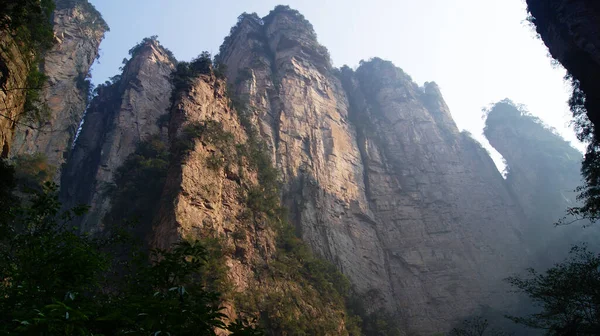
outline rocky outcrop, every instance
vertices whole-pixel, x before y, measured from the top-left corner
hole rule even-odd
[[[426,83],[424,88],[420,88],[405,74],[389,62],[376,59],[362,64],[354,74],[345,68],[344,83],[351,101],[351,112],[360,136],[358,141],[361,151],[370,208],[377,219],[376,229],[387,256],[390,279],[398,311],[406,320],[410,330],[426,334],[442,330],[459,316],[473,313],[476,309],[475,303],[501,307],[505,304],[501,279],[521,265],[518,258],[528,253],[521,243],[519,227],[522,217],[519,206],[512,200],[490,158],[480,145],[467,135],[459,133],[435,83]]]
[[[471,139],[459,133],[435,84],[430,83],[421,89],[406,75],[388,62],[375,60],[362,64],[355,74],[348,69],[342,73],[343,85],[331,68],[326,50],[318,44],[311,26],[300,14],[285,7],[279,7],[264,18],[243,14],[220,50],[219,60],[227,65],[229,82],[233,83],[237,96],[254,111],[253,117],[267,143],[284,182],[283,198],[302,237],[317,253],[336,264],[347,276],[372,309],[382,307],[402,317],[407,329],[425,334],[442,331],[456,319],[471,313],[481,304],[501,300],[492,290],[510,270],[509,264],[518,268],[517,254],[526,253],[520,243],[519,223],[523,220],[520,210],[511,197],[487,153]]]
[[[0,112],[0,136],[1,156],[4,158],[8,157],[12,145],[14,130],[22,114],[26,97],[26,91],[22,89],[27,86],[27,78],[33,58],[31,55],[24,55],[12,35],[5,31],[0,31]]]
[[[100,15],[87,0],[56,0],[56,9],[53,16],[54,23],[55,45],[43,55],[42,70],[48,78],[43,90],[41,101],[48,109],[48,116],[38,125],[19,124],[16,129],[14,142],[11,155],[42,153],[47,157],[48,163],[60,169],[67,157],[87,104],[90,86],[88,79],[90,68],[97,56],[100,43],[108,27]]]
[[[159,127],[159,120],[168,114],[172,87],[170,77],[176,62],[165,49],[152,39],[141,43],[126,65],[120,78],[111,84],[99,87],[97,96],[93,99],[87,112],[82,129],[75,146],[69,158],[67,167],[62,177],[62,197],[70,204],[87,204],[91,206],[90,212],[83,218],[80,228],[85,231],[95,232],[102,230],[104,216],[110,208],[110,200],[105,191],[112,185],[115,173],[129,155],[135,151],[137,144],[153,135],[161,133],[166,139],[166,128]]]
[[[308,254],[296,254],[300,250],[307,252],[301,243],[286,229],[287,225],[275,212],[279,202],[274,185],[264,185],[270,167],[269,156],[257,152],[260,140],[254,138],[253,125],[242,122],[244,112],[241,107],[235,107],[227,96],[226,83],[210,74],[203,74],[191,81],[189,88],[178,93],[170,114],[169,135],[171,161],[158,213],[154,221],[151,246],[165,248],[182,239],[197,239],[203,241],[218,241],[227,271],[224,281],[231,286],[224,289],[229,317],[249,313],[260,317],[260,323],[274,335],[289,335],[300,333],[319,335],[348,335],[348,314],[345,309],[344,302],[336,292],[340,283],[330,280],[340,275],[330,269],[325,273],[332,285],[322,287],[323,265]]]
[[[502,310],[514,302],[500,280],[527,265],[537,248],[524,244],[532,233],[528,224],[537,213],[536,193],[550,181],[561,187],[572,184],[572,175],[545,178],[523,173],[537,163],[555,160],[572,171],[572,152],[554,143],[562,155],[535,157],[537,151],[519,143],[535,144],[510,122],[487,130],[490,140],[507,159],[512,170],[505,182],[486,151],[468,135],[458,130],[435,82],[419,86],[394,64],[377,58],[362,62],[356,70],[332,68],[327,50],[318,43],[311,25],[297,12],[281,5],[264,18],[243,13],[220,49],[217,60],[227,65],[226,81],[218,77],[223,68],[213,69],[208,58],[178,64],[154,39],[147,39],[133,49],[132,59],[110,85],[101,86],[91,103],[80,134],[62,176],[62,197],[68,204],[89,203],[92,209],[79,225],[83,231],[102,232],[106,215],[113,207],[110,195],[121,167],[137,156],[136,146],[152,138],[169,147],[159,201],[144,206],[153,216],[149,245],[164,248],[184,238],[218,241],[229,287],[226,298],[230,317],[245,312],[257,314],[274,334],[293,334],[293,329],[320,335],[347,334],[351,325],[343,307],[344,295],[333,293],[332,286],[344,287],[336,272],[317,261],[289,231],[278,206],[280,195],[296,231],[315,253],[331,262],[350,279],[355,292],[366,303],[368,312],[384,310],[394,315],[408,334],[432,334],[446,331],[457,320],[477,312],[482,306]],[[563,204],[558,193],[552,200]],[[272,164],[280,177],[269,169]]]
[[[580,87],[586,95],[585,105],[589,120],[598,128],[600,124],[600,5],[597,1],[578,0],[527,0],[528,9],[538,33],[548,48],[552,57],[559,61],[575,79],[580,82]]]
[[[508,168],[506,182],[513,196],[522,207],[528,219],[523,227],[524,235],[527,239],[527,245],[537,254],[538,262],[548,266],[563,259],[567,253],[571,245],[583,241],[593,241],[598,239],[598,231],[594,228],[581,229],[581,225],[555,226],[563,216],[568,223],[571,218],[565,217],[567,209],[578,205],[575,190],[581,183],[580,169],[582,154],[552,130],[526,111],[520,109],[507,99],[494,105],[487,114],[485,131],[485,135],[493,147],[500,152],[506,161]]]

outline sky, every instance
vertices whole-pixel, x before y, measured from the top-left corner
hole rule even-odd
[[[205,50],[215,54],[240,13],[253,11],[263,17],[278,4],[286,4],[299,11],[313,24],[320,43],[329,49],[334,66],[348,65],[355,68],[361,59],[377,57],[389,60],[406,72],[420,85],[427,81],[434,81],[438,84],[459,128],[470,132],[491,151],[495,161],[500,162],[500,156],[492,150],[482,135],[482,108],[505,98],[527,106],[530,112],[555,129],[576,147],[582,149],[569,125],[570,115],[568,107],[569,87],[563,79],[566,70],[553,64],[546,48],[526,19],[527,15],[524,0],[290,0],[283,2],[272,0],[89,0],[101,12],[111,29],[102,43],[99,64],[94,65],[92,73],[94,82],[99,83],[116,74],[124,57],[128,57],[128,50],[145,37],[158,34],[160,42],[172,51],[179,60],[189,60]]]

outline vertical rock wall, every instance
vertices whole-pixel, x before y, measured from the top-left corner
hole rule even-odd
[[[102,229],[102,219],[110,208],[110,200],[103,191],[113,183],[115,172],[135,149],[137,144],[152,135],[162,133],[166,139],[166,128],[160,129],[158,122],[161,117],[168,114],[172,88],[170,77],[175,65],[175,60],[155,41],[144,42],[125,66],[121,79],[109,86],[100,88],[98,95],[91,103],[75,147],[70,155],[67,167],[62,177],[62,188],[63,198],[72,204],[87,204],[91,206],[91,210],[84,218],[81,225],[82,230],[95,232]]]
[[[501,302],[501,290],[498,285],[513,266],[518,268],[517,255],[525,252],[520,243],[519,225],[523,218],[519,208],[511,198],[487,153],[471,139],[459,133],[435,84],[430,83],[421,89],[390,63],[379,60],[363,63],[355,74],[348,70],[339,77],[344,78],[344,86],[331,67],[326,49],[318,44],[311,26],[295,11],[278,8],[262,20],[254,15],[243,15],[222,48],[219,57],[228,67],[228,75],[238,97],[254,109],[254,117],[271,149],[284,181],[284,199],[303,238],[318,253],[336,264],[350,279],[372,309],[383,307],[403,317],[408,329],[428,333],[444,330],[456,319],[474,312],[480,303]]]
[[[532,115],[519,109],[509,101],[503,101],[494,105],[487,116],[485,134],[491,144],[503,155],[509,168],[506,182],[513,196],[522,206],[528,220],[523,227],[527,245],[536,253],[537,261],[547,266],[562,260],[572,245],[586,240],[592,244],[598,240],[598,230],[594,227],[582,229],[583,222],[567,226],[554,226],[560,219],[566,216],[567,209],[577,205],[575,188],[581,184],[580,169],[582,154]],[[567,217],[567,222],[571,219]]]
[[[32,55],[23,55],[17,43],[11,35],[7,32],[2,30],[0,34],[0,135],[1,157],[5,158],[9,155],[12,146],[14,131],[23,111],[26,91],[21,89],[26,87],[28,73],[33,59]]]
[[[56,8],[53,18],[56,43],[43,57],[41,68],[48,79],[43,90],[41,102],[47,105],[49,116],[33,129],[20,124],[16,129],[12,155],[42,153],[47,157],[49,164],[60,170],[65,162],[86,107],[89,91],[89,85],[86,81],[90,69],[98,54],[99,46],[108,27],[99,14],[86,0],[56,0]]]
[[[589,120],[594,124],[596,128],[600,127],[600,67],[600,5],[597,1],[581,0],[527,0],[528,9],[532,17],[538,33],[548,48],[551,55],[563,65],[574,78],[580,82],[580,87],[586,95],[585,105]]]

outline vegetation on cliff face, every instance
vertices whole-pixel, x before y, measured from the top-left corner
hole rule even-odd
[[[518,106],[510,100],[506,99],[495,104],[485,111],[486,123],[484,133],[494,147],[503,155],[509,164],[509,171],[506,178],[509,185],[517,187],[522,181],[518,178],[529,178],[529,182],[536,183],[531,190],[535,190],[536,194],[531,197],[532,207],[526,209],[530,218],[543,221],[545,225],[555,222],[564,215],[566,204],[564,193],[570,192],[579,182],[578,168],[581,161],[581,154],[558,134],[529,112],[522,106]],[[515,144],[505,139],[519,139],[521,144],[518,148],[509,148]],[[532,167],[543,167],[543,169],[537,169],[534,175],[530,174]]]
[[[54,43],[54,35],[51,17],[55,7],[53,0],[31,1],[25,0],[8,2],[4,1],[0,4],[1,8],[0,27],[15,41],[18,48],[18,54],[12,53],[8,43],[0,45],[9,57],[22,60],[27,65],[28,71],[23,87],[14,88],[5,86],[8,76],[14,76],[5,65],[10,60],[3,60],[4,66],[0,67],[2,74],[2,89],[17,90],[23,90],[25,94],[25,101],[23,107],[23,123],[35,125],[46,119],[48,112],[44,105],[40,100],[40,93],[47,77],[40,71],[39,66],[44,54]],[[13,108],[21,108],[16,106]]]
[[[53,28],[51,18],[53,12],[55,8],[55,4],[53,0],[43,0],[39,1],[23,0],[15,1],[2,1],[0,9],[1,16],[0,19],[0,25],[13,35],[14,38],[22,43],[24,55],[30,52],[38,54],[42,53],[53,45],[54,39]]]
[[[70,221],[84,212],[83,206],[61,212],[54,184],[47,184],[44,190],[35,192],[25,201],[20,201],[10,193],[12,173],[11,167],[2,162],[3,191],[0,203],[12,205],[0,208],[0,276],[3,280],[0,284],[0,332],[4,335],[42,334],[55,335],[113,335],[138,334],[215,335],[217,328],[231,331],[233,335],[260,335],[260,332],[249,326],[246,321],[238,320],[226,325],[220,304],[220,294],[208,289],[203,280],[207,275],[207,250],[197,242],[181,242],[169,250],[152,250],[148,256],[136,250],[129,260],[106,251],[118,251],[121,244],[129,244],[129,239],[118,232],[107,238],[95,238],[85,235],[78,235],[69,225]]]
[[[235,108],[248,137],[245,143],[236,143],[235,138],[218,122],[210,120],[190,123],[180,130],[169,146],[158,136],[152,137],[139,144],[136,150],[117,171],[113,185],[105,190],[111,198],[112,208],[105,221],[119,226],[135,217],[139,230],[146,232],[156,213],[162,194],[169,165],[185,164],[185,160],[194,149],[197,141],[210,145],[215,151],[206,159],[206,166],[216,173],[229,170],[233,167],[239,167],[238,175],[243,179],[243,165],[257,176],[258,184],[239,188],[239,198],[246,200],[247,214],[243,221],[259,223],[277,236],[277,252],[269,257],[268,265],[257,265],[255,277],[260,278],[264,286],[250,288],[238,294],[227,279],[227,269],[224,258],[235,258],[236,253],[228,239],[242,240],[246,235],[243,228],[236,229],[228,238],[209,233],[199,238],[209,253],[205,256],[205,268],[210,270],[203,279],[197,278],[208,289],[221,291],[226,302],[232,302],[242,316],[259,315],[258,324],[274,335],[331,335],[345,332],[352,335],[360,335],[360,318],[350,315],[344,307],[350,293],[350,283],[334,266],[314,256],[305,244],[296,236],[293,228],[285,219],[284,212],[279,203],[279,182],[277,170],[273,167],[265,145],[250,121],[250,111],[245,109],[243,105],[233,102],[230,107]],[[179,62],[172,79],[174,85],[173,102],[177,96],[190,89],[199,76],[211,78],[215,85],[225,85],[218,77],[222,77],[222,66],[214,64],[209,53],[203,53],[191,62]],[[114,87],[121,79],[116,75],[110,82],[99,87],[98,91]],[[170,118],[165,117],[157,121],[165,127]],[[140,50],[139,46],[132,48],[132,55]]]
[[[50,117],[50,110],[42,99],[41,93],[47,81],[47,77],[42,70],[44,55],[55,43],[52,17],[55,9],[59,10],[81,6],[86,13],[90,13],[95,18],[89,21],[95,25],[91,28],[107,31],[108,27],[99,12],[86,0],[42,0],[38,1],[24,0],[0,2],[0,28],[15,41],[14,45],[18,46],[18,53],[11,52],[10,43],[5,40],[0,46],[11,59],[19,59],[27,64],[27,75],[22,87],[12,88],[5,88],[7,77],[16,75],[9,73],[5,63],[9,60],[4,60],[0,69],[2,76],[0,85],[5,89],[25,91],[25,99],[21,114],[21,106],[15,106],[19,111],[15,114],[21,118],[18,122],[32,128],[38,128]],[[77,80],[78,86],[85,95],[89,92],[89,81],[84,77]]]
[[[232,105],[237,111],[240,122],[244,128],[248,137],[246,144],[237,153],[246,157],[251,168],[257,172],[258,184],[247,190],[247,205],[253,216],[247,220],[266,221],[276,235],[277,252],[272,256],[267,268],[256,275],[265,280],[271,279],[270,289],[260,288],[252,288],[236,296],[234,301],[241,311],[260,312],[259,322],[270,335],[332,335],[341,333],[340,324],[343,320],[346,333],[350,335],[361,335],[361,318],[348,311],[347,304],[350,299],[351,289],[348,279],[338,271],[334,265],[314,255],[306,244],[297,236],[294,227],[287,221],[286,210],[280,206],[279,178],[277,170],[273,166],[265,145],[251,121],[252,110],[238,99],[232,98]],[[325,316],[315,316],[306,310],[323,307],[319,312]],[[287,287],[287,290],[276,290],[280,286]]]
[[[134,220],[138,226],[135,231],[143,237],[148,232],[156,211],[158,203],[161,197],[167,173],[169,161],[169,154],[167,144],[156,134],[138,145],[136,151],[127,158],[121,167],[117,169],[114,179],[114,184],[108,187],[106,191],[107,195],[111,200],[112,207],[104,220],[108,223],[117,223],[124,220]]]

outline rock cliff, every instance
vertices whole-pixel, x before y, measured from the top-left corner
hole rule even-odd
[[[594,228],[581,229],[581,225],[554,226],[561,218],[565,218],[565,222],[569,222],[571,218],[565,217],[567,209],[578,205],[575,189],[581,184],[580,169],[582,154],[539,120],[518,106],[507,100],[494,104],[488,113],[484,132],[491,145],[503,155],[508,167],[506,182],[511,193],[522,207],[528,219],[523,229],[529,248],[537,254],[538,262],[548,266],[563,259],[571,245],[583,241],[593,242],[598,240],[598,230]]]
[[[565,67],[575,80],[579,81],[581,90],[586,94],[585,106],[589,120],[598,128],[600,124],[600,19],[600,3],[595,1],[579,0],[527,0],[528,10],[538,33],[548,48],[551,55]]]
[[[111,201],[106,192],[113,185],[116,170],[122,165],[127,157],[135,151],[137,145],[153,135],[162,134],[166,139],[166,128],[161,127],[159,120],[168,114],[172,87],[170,77],[176,62],[168,52],[154,40],[146,40],[136,47],[131,58],[125,66],[122,75],[116,77],[111,84],[99,86],[97,95],[92,101],[87,111],[84,123],[63,175],[62,182],[63,199],[72,205],[79,204],[89,204],[92,210],[82,219],[81,230],[92,232],[102,230],[104,217],[110,208]]]
[[[356,325],[343,305],[348,288],[346,280],[332,267],[315,258],[294,235],[280,212],[275,169],[271,165],[270,158],[262,149],[262,141],[257,135],[242,106],[235,107],[227,96],[226,83],[209,72],[190,79],[189,87],[177,91],[170,114],[169,128],[170,162],[151,235],[151,246],[165,248],[182,239],[199,239],[205,243],[216,242],[220,251],[221,263],[228,269],[216,288],[226,295],[229,316],[250,314],[260,317],[260,323],[273,335],[289,335],[299,333],[319,335],[339,335],[356,334]]]
[[[471,139],[458,131],[435,84],[431,83],[420,89],[399,69],[387,62],[376,59],[362,64],[355,73],[346,68],[341,74],[331,68],[327,51],[319,45],[311,26],[299,13],[279,6],[263,19],[251,14],[242,15],[221,49],[219,60],[227,65],[228,77],[240,99],[252,107],[254,119],[267,142],[284,181],[283,198],[302,237],[318,254],[333,262],[347,275],[366,301],[394,312],[402,318],[408,330],[430,333],[444,330],[458,317],[470,314],[482,303],[493,301],[490,288],[496,286],[512,265],[518,268],[517,253],[525,253],[520,243],[519,225],[523,218],[519,207],[511,197],[487,153]]]
[[[88,79],[90,69],[98,54],[99,46],[108,28],[101,16],[87,0],[55,0],[56,8],[53,16],[55,43],[42,57],[41,69],[48,78],[43,87],[40,102],[48,111],[48,115],[38,122],[33,123],[33,127],[29,124],[18,124],[15,131],[15,138],[10,155],[42,153],[47,157],[48,163],[60,170],[67,157],[86,107],[91,84]]]
[[[8,157],[13,141],[14,130],[22,114],[26,98],[26,91],[21,89],[27,86],[27,75],[34,59],[28,55],[23,55],[13,37],[8,31],[0,30],[0,69],[1,73],[0,82],[0,99],[1,103],[0,120],[0,144],[2,145],[1,154],[3,158]]]
[[[62,175],[62,197],[68,204],[89,203],[92,211],[79,223],[83,231],[100,232],[138,210],[143,212],[142,229],[136,232],[155,247],[167,247],[180,239],[193,238],[212,243],[219,252],[218,264],[227,266],[223,277],[215,277],[215,286],[225,293],[229,315],[256,314],[272,334],[292,334],[299,329],[308,334],[329,335],[354,333],[356,324],[345,307],[349,285],[336,269],[349,277],[355,295],[366,304],[367,313],[382,311],[392,314],[407,334],[431,334],[445,331],[459,319],[478,313],[482,306],[502,310],[514,302],[505,292],[501,280],[514,271],[523,269],[538,250],[525,244],[531,233],[530,220],[539,221],[534,198],[548,181],[517,172],[533,170],[527,146],[514,150],[525,135],[508,123],[487,130],[490,140],[507,159],[512,172],[505,182],[486,151],[467,134],[458,130],[435,82],[419,85],[393,63],[376,58],[362,63],[356,70],[332,67],[327,50],[319,44],[312,26],[296,11],[280,5],[263,19],[255,14],[241,14],[215,59],[227,67],[214,66],[206,54],[189,63],[177,61],[153,39],[147,39],[132,49],[133,56],[110,84],[100,86],[86,113],[84,123]],[[573,153],[561,143],[549,145],[561,154],[546,156],[539,160],[557,160],[570,168]],[[318,260],[294,235],[294,230],[314,253],[336,266]],[[573,176],[568,174],[558,188],[571,183]],[[279,203],[288,208],[289,227]],[[45,143],[41,134],[31,144]],[[67,120],[71,114],[65,112],[58,117]]]

